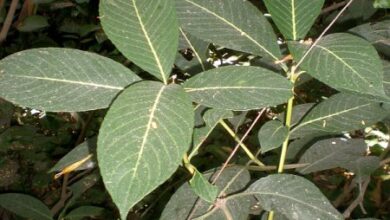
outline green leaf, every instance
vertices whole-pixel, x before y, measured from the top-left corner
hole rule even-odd
[[[22,32],[29,32],[36,31],[38,30],[49,26],[49,24],[46,17],[37,15],[27,16],[26,18],[23,22],[18,25],[17,29]]]
[[[261,146],[261,152],[264,153],[277,148],[281,146],[281,145],[287,137],[289,131],[287,127],[285,127],[283,123],[277,120],[271,120],[273,121],[269,121],[263,125],[259,131],[258,136],[259,141]]]
[[[81,220],[86,218],[84,217],[93,217],[95,218],[102,215],[103,214],[105,209],[101,207],[93,206],[82,206],[73,210],[66,215],[64,219],[67,220]]]
[[[299,169],[297,169],[299,173],[306,174],[333,168],[340,167],[344,167],[345,164],[351,161],[355,161],[359,158],[363,156],[367,149],[367,145],[363,139],[355,139],[347,140],[339,138],[333,138],[329,139],[321,140],[311,146],[302,156],[298,162],[303,164],[308,163],[309,165]]]
[[[192,189],[199,197],[208,202],[213,202],[216,198],[218,195],[219,190],[217,186],[213,185],[207,180],[205,178],[198,170],[195,170],[195,172],[192,178],[189,182],[190,185]]]
[[[193,137],[193,149],[199,149],[199,148],[217,125],[221,119],[225,119],[232,118],[233,116],[233,112],[219,109],[209,109],[204,113],[203,117],[205,122],[205,125],[201,127],[196,127],[194,128]]]
[[[374,3],[374,7],[377,8],[390,8],[390,0],[375,0]]]
[[[342,90],[381,97],[385,96],[383,88],[383,69],[378,55],[374,47],[364,40],[360,38],[349,34],[341,33],[327,35],[318,43],[303,61],[301,67],[311,75],[321,81],[338,90]],[[289,46],[295,59],[300,60],[306,51],[311,46],[292,42]]]
[[[131,0],[127,1],[115,0],[110,0],[106,1],[100,1],[99,8],[102,27],[109,38],[124,55],[136,64],[156,77],[167,83],[176,56],[178,45],[178,41],[179,33],[174,4],[174,0],[159,0],[149,1]]]
[[[349,161],[345,160],[346,165],[344,163],[343,167],[351,171],[355,174],[355,179],[360,183],[364,180],[370,177],[370,175],[375,172],[374,171],[380,167],[380,161],[379,157],[373,156],[364,156],[366,157],[361,157],[353,161]]]
[[[374,45],[377,50],[387,56],[390,56],[390,40],[389,42],[390,34],[390,20],[385,20],[373,23],[368,23],[360,25],[349,30],[352,34],[358,35],[362,37]]]
[[[179,21],[184,29],[194,35],[209,42],[212,42],[228,48],[270,58],[277,61],[281,56],[276,37],[271,26],[259,10],[248,1],[236,0],[231,0],[227,1],[221,0],[176,0],[177,13]]]
[[[188,55],[192,55],[188,61],[184,56],[180,56],[180,59],[176,59],[175,64],[180,69],[192,75],[201,72],[205,71],[212,68],[212,65],[207,61],[208,53],[209,43],[197,38],[186,32],[180,27],[179,50],[185,50]]]
[[[209,107],[239,111],[243,110],[258,109],[263,107],[272,106],[285,103],[292,94],[291,90],[292,86],[290,82],[285,78],[275,73],[263,68],[247,66],[228,66],[206,71],[196,75],[184,83],[185,91],[189,93],[194,101],[201,104]]]
[[[384,87],[385,91],[388,96],[390,96],[390,62],[388,61],[383,60],[384,72],[384,81],[383,79]]]
[[[291,138],[307,136],[319,136],[331,134],[340,134],[343,132],[347,132],[367,127],[381,120],[386,117],[386,110],[381,107],[379,103],[369,101],[366,99],[358,96],[345,93],[339,93],[322,102],[316,106],[304,117],[300,123],[291,130]]]
[[[90,169],[94,167],[95,167],[96,161],[96,145],[97,139],[98,138],[94,137],[90,139],[89,139],[77,146],[68,153],[63,157],[51,168],[49,172],[54,172],[63,170],[66,167],[85,158],[90,154],[93,154],[94,156],[83,163],[82,165],[75,169],[76,170],[83,170]]]
[[[304,38],[319,15],[322,7],[324,3],[324,0],[277,0],[279,1],[271,0],[265,0],[264,2],[268,10],[272,17],[272,19],[286,39],[291,40],[298,40]]]
[[[262,178],[253,183],[242,195],[253,195],[258,199],[260,204],[265,210],[269,211],[273,210],[282,214],[289,219],[311,220],[316,219],[324,219],[329,220],[334,219],[340,220],[344,218],[330,203],[327,199],[313,183],[301,177],[289,174],[278,174],[274,175],[270,175],[264,178]]]
[[[0,206],[22,217],[35,220],[53,220],[52,215],[48,207],[44,203],[37,199],[31,196],[25,194],[13,193],[7,193],[5,194],[0,194]]]
[[[249,210],[251,203],[251,199],[241,197],[229,200],[227,200],[225,206],[218,207],[208,212],[208,210],[214,204],[202,200],[198,200],[198,196],[193,191],[187,182],[175,192],[167,204],[160,218],[162,220],[182,220],[188,218],[193,209],[194,205],[198,205],[193,214],[192,219],[196,218],[209,220],[218,219],[226,219],[226,212],[230,213],[231,219],[238,220],[246,220],[249,214]],[[241,191],[246,187],[250,180],[249,172],[243,167],[231,166],[224,170],[215,185],[220,189],[219,195],[227,195]],[[214,169],[204,173],[205,177],[210,179],[214,178],[219,169]],[[207,216],[199,217],[206,214],[207,212]],[[225,211],[221,209],[226,208]]]
[[[191,101],[182,88],[177,85],[165,85],[158,82],[146,81],[132,85],[119,95],[108,112],[101,127],[98,139],[98,161],[102,177],[106,187],[121,213],[121,217],[125,219],[128,211],[145,196],[169,178],[175,171],[179,165],[184,154],[188,149],[191,140],[194,121],[194,113]]]
[[[113,60],[88,52],[73,49],[57,48],[40,48],[19,52],[5,58],[0,61],[0,96],[16,104],[26,107],[55,112],[63,112],[84,111],[105,108],[109,106],[113,98],[126,86],[141,79],[128,69]]]

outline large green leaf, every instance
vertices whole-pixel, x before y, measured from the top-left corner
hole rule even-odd
[[[278,174],[274,175],[270,175],[264,178],[262,178],[253,183],[242,195],[253,195],[258,199],[260,204],[265,210],[269,211],[273,210],[292,220],[296,219],[305,220],[321,219],[332,220],[330,219],[339,220],[343,219],[343,217],[330,203],[327,199],[315,185],[302,177],[289,174]]]
[[[31,196],[25,194],[13,193],[7,193],[5,194],[0,194],[0,206],[14,213],[19,216],[29,219],[38,220],[53,220],[52,215],[48,207],[44,203],[37,199]]]
[[[356,160],[362,157],[366,150],[367,146],[363,139],[358,139],[346,140],[339,138],[332,138],[319,141],[312,145],[302,156],[299,161],[299,163],[308,163],[309,165],[299,169],[297,169],[300,173],[305,174],[320,171],[337,167],[344,167],[345,164]]]
[[[363,128],[369,126],[386,117],[387,113],[385,109],[381,107],[379,103],[368,101],[367,99],[345,93],[339,93],[322,102],[316,106],[304,117],[300,123],[291,130],[291,138],[314,135],[312,136],[318,136],[332,134],[338,134]]]
[[[190,185],[194,192],[202,199],[208,202],[213,202],[216,198],[218,195],[219,190],[217,186],[213,185],[204,177],[202,173],[201,173],[197,170],[196,169],[194,174],[192,178],[189,182]]]
[[[263,68],[247,66],[229,66],[210,70],[199,74],[189,79],[184,85],[185,89],[191,96],[194,101],[203,105],[215,108],[234,110],[241,110],[258,109],[263,107],[272,106],[285,103],[292,94],[292,85],[287,79],[275,73]]]
[[[178,18],[185,30],[204,40],[229,48],[257,55],[264,56],[277,60],[281,57],[280,52],[273,29],[266,19],[256,7],[252,5],[249,1],[235,0],[223,1],[225,0],[176,0],[177,13]]]
[[[194,113],[190,99],[181,87],[177,85],[165,85],[158,82],[145,81],[132,85],[119,95],[108,112],[101,127],[98,139],[98,162],[104,183],[114,202],[120,210],[121,216],[124,220],[129,209],[154,189],[170,177],[179,165],[184,154],[188,149],[191,140],[194,121]]]
[[[350,34],[340,33],[327,35],[318,43],[303,61],[301,67],[311,75],[321,81],[338,90],[343,90],[380,97],[385,96],[383,88],[383,68],[379,57],[374,47],[366,41]],[[310,46],[305,44],[295,43],[289,45],[295,59],[300,60]]]
[[[374,45],[377,50],[387,56],[390,56],[390,40],[389,42],[390,34],[390,20],[383,20],[383,21],[372,23],[368,23],[360,25],[349,30],[352,33],[358,35],[362,37]]]
[[[0,61],[0,96],[18,105],[49,111],[59,112],[74,111],[84,111],[104,108],[108,107],[114,97],[126,86],[141,79],[128,69],[113,60],[95,54],[74,49],[56,48],[40,48],[19,52],[7,57]]]
[[[186,183],[175,192],[166,206],[161,216],[160,220],[180,220],[187,219],[192,212],[192,219],[196,218],[210,220],[220,219],[222,220],[226,219],[243,220],[248,219],[249,212],[249,208],[251,204],[251,199],[243,197],[226,200],[226,203],[209,211],[208,210],[213,204],[203,200],[199,200],[197,196],[190,187],[188,183]],[[219,188],[219,195],[223,197],[224,196],[241,191],[245,188],[250,180],[250,175],[245,167],[231,166],[224,170],[215,185]],[[213,179],[218,171],[217,168],[209,171],[205,172],[205,177],[211,180]],[[225,216],[230,214],[230,218]],[[196,206],[195,210],[192,209]]]
[[[174,4],[174,0],[155,0],[151,1],[139,0],[130,0],[126,1],[120,0],[109,0],[100,2],[99,6],[101,23],[105,32],[111,40],[126,57],[142,68],[160,79],[166,84],[175,59],[178,45],[178,39],[179,33]]]
[[[284,36],[289,40],[296,40],[304,38],[310,29],[319,14],[324,3],[324,0],[264,0],[264,2],[275,23]]]

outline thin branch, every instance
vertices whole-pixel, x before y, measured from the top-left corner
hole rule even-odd
[[[343,13],[350,5],[354,0],[349,0],[349,1],[344,7],[337,15],[332,21],[324,30],[321,34],[311,46],[306,52],[304,55],[297,64],[296,67],[297,68],[301,65],[304,60],[317,44],[333,25]]]
[[[353,210],[359,205],[362,207],[364,207],[361,204],[364,198],[365,193],[367,189],[368,185],[370,181],[370,179],[366,179],[368,180],[364,181],[362,185],[358,196],[349,206],[344,212],[343,215],[345,219],[349,218]]]
[[[341,2],[335,3],[325,8],[321,11],[321,15],[326,14],[334,10],[336,10],[344,6],[348,3],[348,0],[346,0]]]
[[[71,194],[70,192],[67,192],[67,190],[69,174],[65,174],[63,178],[63,182],[62,187],[60,200],[52,207],[51,212],[54,216],[55,215],[65,206],[66,201],[70,198]]]
[[[0,11],[1,11],[5,3],[5,0],[0,0]]]
[[[8,11],[8,13],[2,27],[0,34],[0,45],[6,39],[9,29],[12,23],[13,18],[19,1],[17,0],[12,0],[10,7]]]
[[[240,146],[240,144],[244,141],[251,131],[255,125],[261,117],[266,110],[266,108],[263,108],[258,114],[258,115],[252,123],[250,127],[248,129],[244,135],[240,140],[240,142],[236,145],[234,149],[229,156],[223,165],[221,169],[220,169],[212,183],[213,184],[215,184],[218,179],[233,157],[238,150]]]

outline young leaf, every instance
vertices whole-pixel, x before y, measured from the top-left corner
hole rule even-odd
[[[338,90],[341,90],[381,97],[385,96],[383,88],[383,69],[378,55],[374,47],[364,40],[360,38],[349,34],[341,33],[331,34],[323,38],[312,50],[302,63],[301,67],[311,75],[321,81]],[[291,43],[289,47],[295,59],[300,60],[310,46],[305,44]]]
[[[156,77],[167,83],[176,56],[178,45],[178,39],[179,33],[174,4],[174,0],[156,0],[150,1],[131,0],[127,1],[115,0],[100,1],[99,7],[101,23],[104,30],[110,39],[124,55],[136,64]]]
[[[0,194],[0,206],[14,213],[19,216],[30,219],[37,220],[53,220],[52,215],[48,207],[44,203],[37,199],[31,196],[25,194],[13,193],[7,193],[5,194]]]
[[[288,128],[283,125],[283,123],[277,120],[273,120],[264,124],[259,131],[258,136],[261,147],[261,152],[264,153],[277,148],[279,148],[286,138],[288,134]]]
[[[86,161],[80,166],[75,169],[76,170],[83,170],[90,169],[94,167],[95,167],[96,161],[96,145],[97,139],[98,138],[94,137],[90,139],[89,139],[77,146],[63,157],[51,168],[49,172],[54,172],[62,170],[66,167],[76,162],[81,160],[91,154],[95,155]]]
[[[327,199],[313,183],[301,177],[289,174],[277,174],[275,175],[270,175],[264,178],[262,178],[253,183],[242,195],[253,195],[258,199],[260,204],[265,210],[269,211],[273,210],[291,219],[310,220],[316,219],[339,220],[343,219],[343,217],[330,203]]]
[[[56,48],[40,48],[22,51],[7,57],[0,61],[0,96],[16,104],[26,107],[55,112],[63,112],[84,111],[104,108],[108,107],[114,97],[126,86],[141,79],[134,73],[120,64],[112,60],[99,55],[74,49]]]
[[[231,0],[227,1],[221,0],[176,0],[177,13],[179,21],[185,30],[198,37],[207,41],[212,42],[225,47],[261,56],[265,56],[277,61],[281,56],[276,37],[271,26],[259,10],[248,1],[236,0]]]
[[[199,171],[195,170],[195,172],[192,178],[189,182],[190,185],[193,190],[199,197],[208,202],[213,202],[216,198],[218,195],[219,190],[217,186],[211,184]]]
[[[147,81],[134,84],[125,90],[114,102],[107,114],[100,130],[98,141],[98,161],[103,181],[113,200],[119,209],[122,219],[125,219],[130,208],[172,175],[179,165],[184,154],[188,149],[191,140],[194,121],[194,113],[191,101],[182,88],[177,85],[165,85],[158,82]]]
[[[286,39],[291,40],[298,40],[304,38],[308,32],[321,11],[321,9],[324,3],[324,0],[277,0],[279,1],[271,0],[265,0],[264,2],[268,10],[271,15],[273,20]]]
[[[29,32],[36,31],[43,28],[48,27],[49,25],[47,18],[48,17],[36,15],[32,15],[25,18],[23,22],[19,23],[21,24],[17,26],[17,29],[22,32]]]
[[[390,8],[390,1],[388,0],[375,0],[374,3],[374,7],[377,8]]]
[[[225,206],[213,209],[212,211],[208,212],[208,210],[213,204],[203,200],[199,200],[197,196],[190,187],[188,183],[183,184],[173,195],[166,206],[160,218],[162,220],[180,220],[187,219],[192,211],[193,212],[192,219],[199,217],[201,219],[209,220],[216,219],[227,219],[226,214],[230,214],[231,219],[238,220],[247,219],[249,214],[249,208],[251,204],[251,199],[241,197],[226,201]],[[232,166],[226,168],[222,173],[216,184],[220,191],[219,194],[223,196],[238,192],[244,189],[250,180],[249,172],[243,167]],[[216,168],[212,170],[208,171],[204,174],[207,179],[212,179],[218,171]],[[201,216],[207,213],[207,216]],[[197,208],[193,210],[195,205]],[[221,209],[226,208],[225,211]]]
[[[345,93],[339,93],[322,102],[316,106],[304,117],[300,123],[291,130],[291,138],[307,136],[318,136],[330,134],[338,134],[363,128],[369,126],[386,117],[387,113],[385,109],[381,107],[379,103],[375,102],[371,102],[364,98],[358,96]]]
[[[299,173],[305,174],[337,167],[346,167],[343,165],[351,161],[355,161],[362,156],[366,152],[367,146],[363,139],[358,139],[344,140],[340,138],[332,138],[323,140],[317,142],[308,149],[302,156],[299,161],[299,163],[308,163],[309,165],[299,169],[297,169]]]
[[[229,66],[210,70],[199,74],[189,79],[184,85],[185,89],[191,96],[194,101],[201,104],[209,107],[232,110],[243,110],[258,109],[263,107],[279,105],[286,102],[292,94],[291,90],[292,86],[290,82],[285,78],[275,73],[263,68],[246,66]]]

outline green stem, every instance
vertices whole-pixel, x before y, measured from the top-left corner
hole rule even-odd
[[[245,152],[250,159],[255,163],[261,167],[264,167],[265,165],[255,157],[245,144],[238,138],[233,130],[222,120],[219,121],[219,122],[225,129],[234,139],[240,146]]]
[[[278,168],[278,173],[283,173],[286,158],[290,135],[291,121],[293,109],[294,95],[288,100],[288,101],[286,113],[285,126],[287,127],[288,131],[286,138],[283,143]],[[290,81],[294,84],[297,77],[295,73],[296,67],[292,65],[290,77]],[[268,216],[268,220],[273,220],[274,215],[274,211],[270,211]],[[292,89],[293,91],[294,94],[294,85]]]

